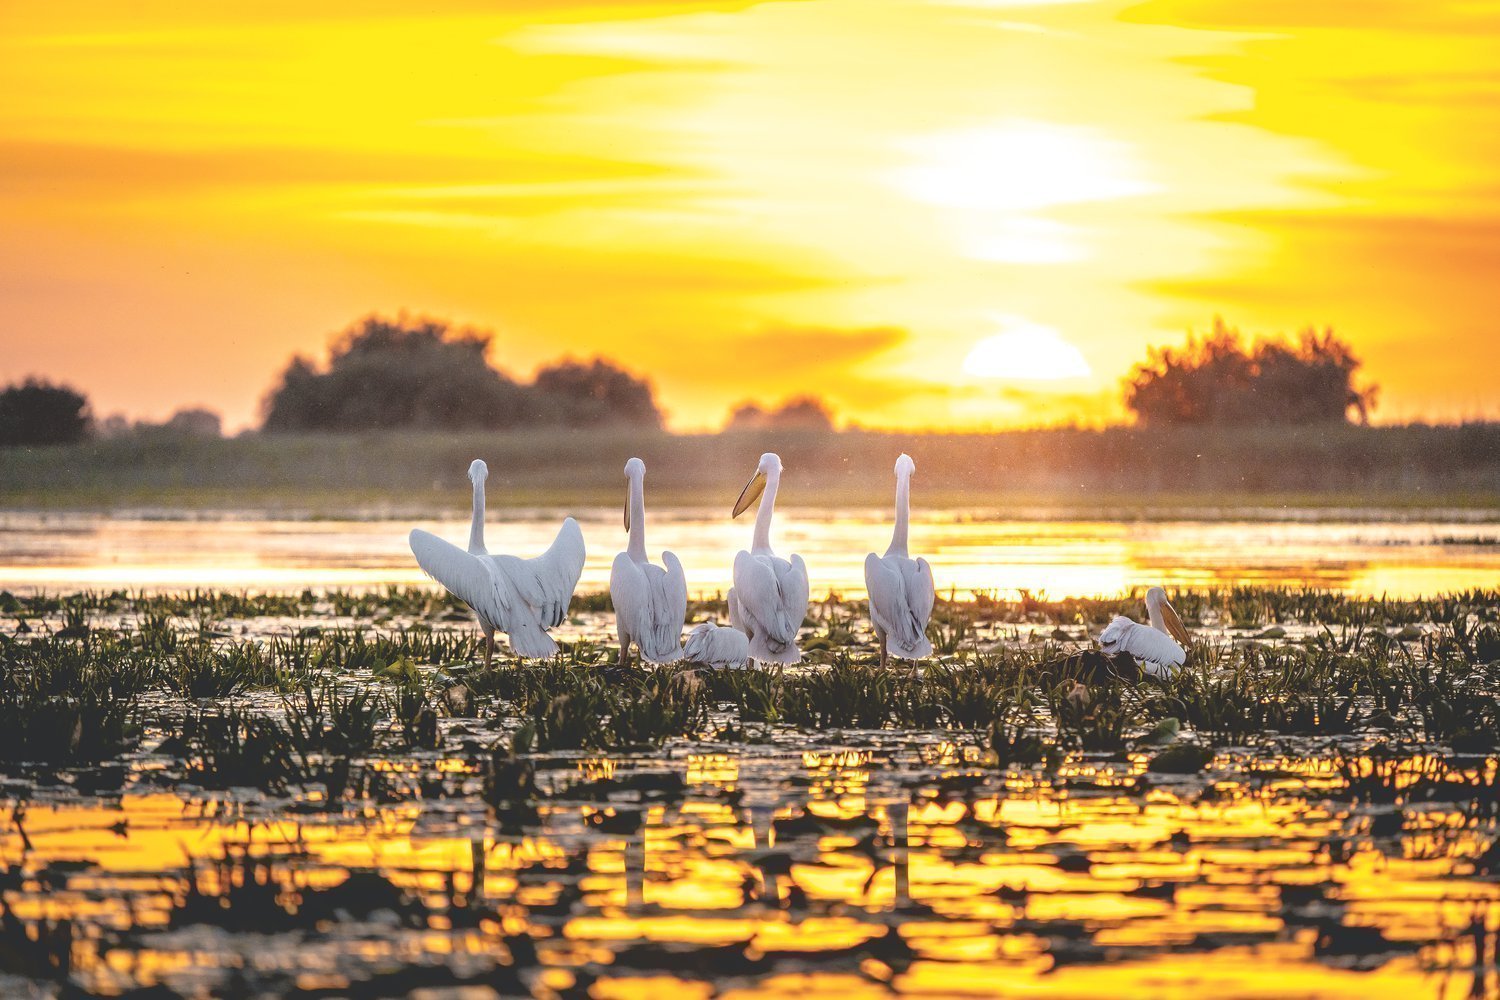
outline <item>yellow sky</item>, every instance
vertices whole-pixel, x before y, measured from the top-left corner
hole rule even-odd
[[[40,372],[86,389],[99,411],[160,418],[183,404],[206,403],[243,427],[293,350],[316,351],[359,315],[406,309],[496,330],[495,361],[521,376],[559,355],[605,353],[652,377],[676,428],[715,426],[734,402],[816,391],[848,418],[873,425],[988,426],[1117,415],[1118,381],[1149,344],[1175,341],[1219,315],[1257,332],[1332,325],[1357,345],[1388,420],[1500,417],[1500,336],[1493,330],[1500,238],[1500,2],[1152,0],[1142,3],[873,0],[631,2],[544,0],[324,3],[220,3],[9,0],[0,10],[0,381]]]

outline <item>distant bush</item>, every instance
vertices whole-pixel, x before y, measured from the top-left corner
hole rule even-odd
[[[1294,340],[1264,339],[1245,345],[1238,331],[1217,320],[1208,338],[1191,340],[1182,348],[1152,348],[1147,362],[1136,367],[1126,381],[1125,403],[1141,423],[1149,425],[1202,425],[1309,424],[1347,421],[1353,412],[1363,424],[1376,399],[1376,387],[1357,388],[1354,378],[1361,362],[1332,331],[1302,331]]]
[[[440,321],[367,318],[346,332],[332,348],[327,371],[319,371],[309,359],[294,356],[266,403],[264,429],[270,432],[317,430],[362,430],[397,427],[443,429],[509,427],[521,423],[527,413],[526,392],[485,360],[490,338],[487,334],[454,330]]]
[[[131,421],[123,415],[116,414],[97,422],[95,429],[96,435],[104,440],[144,435],[169,438],[213,439],[222,437],[222,421],[219,414],[201,407],[179,409],[166,422]]]
[[[746,401],[734,408],[726,425],[726,430],[808,429],[815,430],[832,430],[834,425],[833,413],[826,403],[811,396],[804,396],[785,401],[779,408],[767,410],[753,402]]]
[[[651,385],[603,359],[596,358],[590,362],[563,361],[539,371],[532,386],[537,399],[538,415],[542,422],[554,422],[575,426],[588,426],[615,423],[660,429],[663,417],[656,405]]]
[[[28,379],[21,383],[8,386],[0,391],[0,447],[69,444],[83,440],[87,436],[90,422],[89,406],[85,396],[71,388],[34,379]]]
[[[533,423],[583,426],[615,422],[660,427],[661,419],[649,385],[600,358],[588,363],[565,361],[541,371],[534,385],[522,385],[491,365],[486,357],[492,336],[482,332],[454,329],[439,321],[369,317],[347,331],[333,346],[326,371],[301,356],[294,357],[266,401],[263,430],[270,432],[326,430],[349,431],[389,428],[443,429],[502,429]]]

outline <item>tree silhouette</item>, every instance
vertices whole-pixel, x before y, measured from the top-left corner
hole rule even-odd
[[[1151,348],[1148,361],[1135,367],[1126,381],[1125,403],[1143,425],[1305,424],[1348,421],[1351,411],[1364,423],[1377,398],[1376,386],[1356,387],[1355,375],[1361,363],[1349,346],[1330,331],[1303,330],[1294,340],[1263,339],[1246,347],[1238,331],[1217,320],[1206,339],[1191,338],[1183,348]]]
[[[80,441],[87,435],[90,421],[88,402],[85,396],[69,387],[29,378],[23,382],[0,390],[0,447],[68,444]]]
[[[440,321],[398,319],[393,321],[371,316],[352,327],[332,348],[327,371],[319,371],[306,357],[294,356],[266,402],[264,429],[269,432],[320,430],[359,430],[400,427],[446,429],[507,427],[522,422],[529,410],[526,390],[488,364],[486,356],[491,336],[469,331],[456,331]]]
[[[725,430],[800,429],[832,430],[834,423],[833,413],[827,404],[813,396],[802,396],[784,401],[780,407],[773,409],[765,409],[751,401],[742,402],[732,411]]]
[[[585,426],[615,423],[658,429],[662,426],[662,416],[656,405],[651,385],[600,357],[588,362],[565,360],[539,370],[532,387],[538,397],[538,418],[574,426]]]

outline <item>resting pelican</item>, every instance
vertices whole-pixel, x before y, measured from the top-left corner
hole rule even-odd
[[[1191,638],[1161,587],[1154,587],[1147,591],[1145,600],[1150,626],[1142,625],[1124,616],[1117,616],[1104,628],[1099,640],[1105,654],[1112,657],[1122,652],[1135,659],[1145,673],[1159,677],[1170,677],[1186,660],[1185,646],[1191,645]]]
[[[623,470],[629,485],[624,521],[628,537],[628,549],[615,557],[610,580],[610,591],[615,611],[620,650],[620,664],[627,661],[631,645],[635,645],[644,661],[660,664],[672,663],[682,658],[681,635],[687,610],[687,586],[681,562],[670,550],[662,553],[663,568],[649,563],[645,540],[645,515],[643,494],[644,464],[639,458],[631,458]]]
[[[749,641],[744,633],[735,628],[721,626],[711,622],[703,622],[690,631],[684,650],[685,658],[692,662],[715,668],[733,669],[746,666],[750,655]]]
[[[556,644],[546,631],[562,622],[584,565],[585,547],[581,529],[572,517],[566,518],[552,545],[540,556],[530,559],[488,553],[484,541],[486,463],[475,459],[467,472],[473,485],[473,505],[470,537],[467,552],[422,529],[411,530],[409,544],[422,570],[474,609],[486,638],[485,665],[492,663],[495,630],[506,632],[513,650],[523,658],[544,658],[557,652]]]
[[[737,517],[760,497],[750,551],[738,551],[733,566],[733,585],[727,594],[731,624],[748,635],[750,656],[760,662],[788,664],[800,662],[801,654],[796,642],[809,600],[809,586],[805,564],[799,555],[793,554],[789,560],[776,556],[771,548],[770,527],[783,465],[775,453],[762,454],[756,472],[736,501],[731,517]]]
[[[880,664],[885,667],[891,654],[900,659],[915,660],[929,656],[933,650],[925,632],[935,599],[935,589],[930,566],[924,558],[912,559],[908,556],[908,537],[910,480],[916,469],[913,460],[903,452],[895,464],[896,487],[895,524],[892,540],[884,555],[868,554],[865,560],[865,575],[871,620],[880,643]]]

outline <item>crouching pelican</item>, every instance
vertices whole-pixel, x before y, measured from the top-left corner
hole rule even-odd
[[[1169,677],[1186,661],[1185,647],[1191,645],[1191,638],[1162,588],[1153,586],[1147,593],[1145,601],[1150,625],[1142,625],[1124,616],[1116,616],[1100,634],[1100,645],[1106,655],[1112,657],[1123,654],[1134,659],[1145,673],[1158,677]]]
[[[409,544],[422,570],[475,611],[486,639],[485,666],[490,665],[494,650],[494,635],[497,630],[506,632],[515,654],[528,659],[552,656],[558,648],[546,631],[562,622],[585,563],[585,547],[581,529],[572,516],[565,519],[552,545],[540,556],[529,559],[488,553],[484,541],[486,463],[475,459],[467,472],[474,488],[471,527],[467,552],[422,529],[411,530]]]
[[[704,622],[691,629],[684,648],[685,658],[689,661],[713,668],[734,669],[746,666],[750,655],[749,641],[744,633],[735,628],[722,626],[712,622]]]
[[[759,662],[793,664],[802,660],[796,641],[808,605],[809,587],[806,566],[799,555],[793,554],[789,560],[776,556],[771,547],[770,528],[783,465],[777,454],[762,454],[755,473],[733,506],[732,517],[737,517],[760,498],[750,550],[737,552],[733,568],[733,585],[727,594],[730,623],[748,636],[750,656]]]
[[[615,557],[610,578],[610,592],[615,611],[620,650],[619,663],[627,662],[631,646],[635,645],[643,661],[659,664],[673,663],[682,657],[681,634],[686,617],[687,587],[682,565],[673,552],[662,551],[662,567],[650,564],[645,543],[645,515],[643,494],[644,464],[639,458],[631,458],[626,464],[624,473],[628,482],[628,494],[624,514],[624,522],[628,537],[628,548]]]
[[[930,565],[925,559],[908,557],[908,537],[910,480],[916,468],[909,455],[901,454],[895,465],[896,486],[895,523],[892,540],[884,555],[868,554],[865,560],[865,576],[871,620],[880,643],[880,664],[885,667],[890,656],[911,661],[931,655],[932,647],[925,633],[935,599],[935,589]]]

